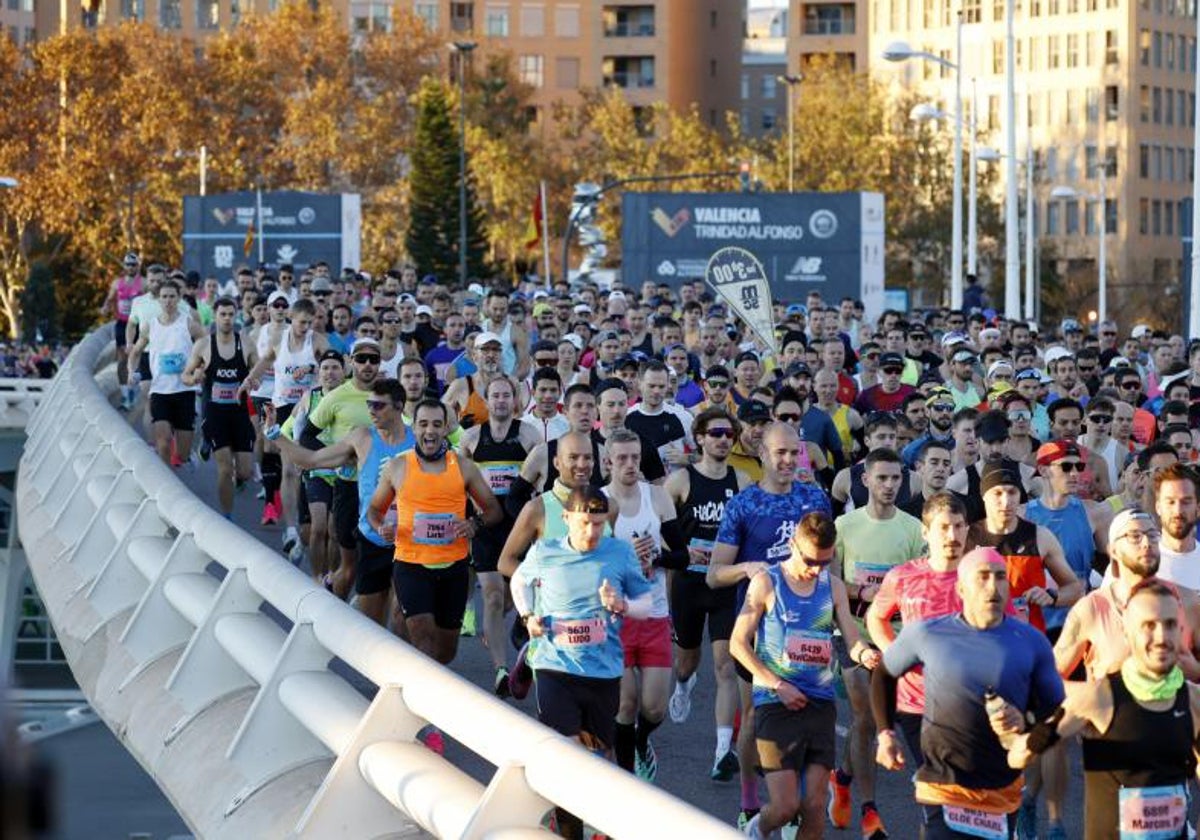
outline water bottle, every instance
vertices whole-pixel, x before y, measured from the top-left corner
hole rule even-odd
[[[1008,704],[1006,700],[997,694],[990,685],[984,694],[985,709],[989,717],[1001,713],[1005,709]],[[1005,749],[1009,748],[1015,739],[1016,735],[1011,733],[1003,736],[998,736],[1001,744]]]

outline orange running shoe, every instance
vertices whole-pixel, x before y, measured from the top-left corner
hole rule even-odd
[[[866,840],[887,840],[888,836],[877,809],[872,805],[865,805],[862,810],[861,823],[862,837]]]
[[[835,828],[841,830],[849,827],[852,819],[852,793],[849,778],[844,785],[840,779],[840,771],[835,770],[830,776],[830,795],[827,810],[827,814],[831,824]]]

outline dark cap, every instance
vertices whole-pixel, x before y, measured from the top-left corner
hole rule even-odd
[[[730,373],[726,367],[722,365],[712,365],[704,372],[704,379],[707,380],[711,378],[725,378],[727,381],[730,377]]]
[[[770,408],[763,402],[758,400],[749,400],[740,405],[737,411],[737,420],[744,422],[751,423],[763,421],[770,421],[772,417]]]
[[[613,366],[615,370],[621,370],[631,367],[636,368],[640,368],[640,360],[632,353],[627,353],[621,355],[616,358]]]
[[[558,343],[547,340],[539,340],[532,345],[530,349],[530,354],[541,352],[557,352]]]
[[[998,443],[1010,439],[1010,423],[1007,417],[1000,412],[990,411],[980,417],[976,423],[975,432],[978,439],[986,443]]]
[[[1008,486],[1023,487],[1019,469],[1016,462],[1006,458],[1000,460],[986,463],[981,470],[980,492],[984,493],[996,486]]]
[[[737,354],[734,361],[734,365],[735,367],[746,361],[753,361],[760,364],[760,358],[758,354],[752,351],[744,351]]]
[[[897,353],[891,352],[885,352],[880,355],[879,364],[881,368],[898,366],[903,368],[906,364],[903,356]]]
[[[808,365],[803,362],[794,362],[787,367],[784,373],[785,377],[802,376],[811,378],[811,371]]]
[[[318,364],[322,363],[327,360],[335,360],[344,365],[344,358],[342,354],[336,350],[331,349],[327,349],[318,357]]]

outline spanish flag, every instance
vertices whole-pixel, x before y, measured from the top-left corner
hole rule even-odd
[[[250,219],[243,245],[243,250],[245,258],[249,259],[254,248],[255,238],[255,228],[253,218]]]
[[[535,199],[527,228],[525,246],[530,251],[536,249],[541,245],[544,211],[542,190],[540,189]]]

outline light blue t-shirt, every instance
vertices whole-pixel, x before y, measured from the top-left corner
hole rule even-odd
[[[603,537],[594,551],[581,553],[570,547],[567,537],[535,542],[521,567],[523,577],[533,584],[535,593],[534,613],[541,618],[546,633],[531,644],[528,662],[535,671],[542,669],[593,678],[619,678],[624,671],[624,657],[620,636],[621,618],[611,613],[600,603],[599,590],[605,579],[626,598],[635,598],[650,591],[651,587],[631,545],[611,537]]]

